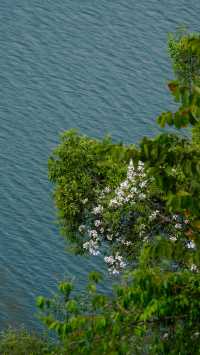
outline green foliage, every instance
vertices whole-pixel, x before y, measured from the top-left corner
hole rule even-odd
[[[197,141],[196,137],[194,142],[188,139],[169,134],[163,134],[153,139],[144,139],[141,143],[141,157],[146,162],[151,174],[155,177],[157,187],[161,190],[167,202],[168,208],[172,211],[184,212],[186,210],[190,211],[194,216],[199,217],[200,205],[199,199],[200,187],[200,144],[197,145]],[[193,131],[197,134],[196,129]]]
[[[193,125],[192,138],[185,138],[172,134],[164,133],[152,139],[144,138],[138,147],[115,144],[108,138],[101,141],[82,136],[73,131],[65,133],[61,139],[61,143],[49,160],[49,178],[55,185],[55,199],[65,236],[74,243],[76,251],[88,250],[97,256],[101,243],[109,255],[111,250],[115,254],[105,258],[114,272],[128,264],[127,270],[114,288],[112,295],[105,295],[99,291],[98,283],[102,278],[94,271],[89,277],[89,283],[83,296],[78,298],[73,295],[71,283],[62,282],[55,297],[51,299],[38,298],[41,319],[51,331],[55,331],[67,354],[172,354],[177,355],[200,354],[199,346],[200,340],[200,210],[200,80],[200,35],[181,32],[178,36],[169,35],[169,50],[176,79],[169,82],[168,87],[179,107],[175,113],[169,112],[162,113],[157,121],[163,127],[167,124],[179,128]],[[122,255],[126,257],[126,262],[122,260]]]
[[[79,225],[84,221],[88,211],[95,203],[99,191],[106,185],[116,186],[124,176],[126,172],[127,163],[132,155],[136,154],[136,149],[132,146],[125,146],[121,144],[113,144],[110,138],[106,138],[102,141],[89,138],[85,136],[78,135],[74,130],[64,133],[61,137],[61,143],[55,150],[49,160],[49,178],[55,185],[55,201],[58,208],[60,221],[63,234],[68,237],[71,241],[75,243],[77,251],[81,252],[79,245],[81,238],[77,230]]]
[[[163,113],[159,116],[157,121],[162,128],[165,124],[172,125],[179,129],[189,125],[195,125],[199,122],[200,116],[200,34],[189,34],[185,32],[176,35],[170,34],[168,42],[169,52],[171,58],[176,79],[169,82],[168,85],[170,91],[175,101],[181,105],[175,113],[167,112]]]
[[[41,338],[36,334],[31,334],[25,330],[19,330],[9,329],[0,333],[0,354],[3,355],[56,355],[61,354],[60,349],[54,345],[50,343],[49,339]]]
[[[136,271],[126,274],[121,283],[115,287],[111,298],[95,290],[88,294],[87,305],[79,300],[81,307],[77,310],[77,302],[73,298],[69,302],[63,304],[63,308],[67,309],[64,319],[52,318],[48,325],[49,329],[54,329],[61,341],[66,352],[72,354],[179,354],[199,354],[200,328],[200,307],[199,303],[200,295],[200,274],[189,271],[173,272],[162,269],[152,259],[152,253],[144,248],[141,255],[141,265]],[[51,309],[45,307],[43,311],[47,319],[51,313]]]

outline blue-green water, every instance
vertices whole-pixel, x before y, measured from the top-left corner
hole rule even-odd
[[[77,279],[79,287],[84,284],[86,273],[98,263],[95,258],[90,260],[74,257],[64,252],[64,244],[54,223],[55,219],[50,185],[47,178],[47,158],[58,142],[59,132],[74,127],[79,128],[81,132],[96,137],[101,137],[107,133],[111,133],[115,140],[123,140],[127,142],[137,142],[142,135],[155,135],[159,130],[155,123],[155,116],[172,104],[167,92],[166,81],[172,76],[166,50],[166,33],[175,30],[176,26],[184,23],[193,31],[199,31],[200,5],[199,0],[58,0],[0,0],[0,175],[0,329],[7,324],[24,324],[31,327],[37,327],[37,321],[34,317],[35,309],[35,297],[39,294],[51,294],[55,289],[57,281],[68,275]]]

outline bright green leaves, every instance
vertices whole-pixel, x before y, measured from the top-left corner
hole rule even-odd
[[[66,310],[71,313],[77,313],[78,309],[78,306],[77,301],[72,299],[73,300],[69,300],[66,304]]]
[[[73,284],[70,282],[61,282],[58,287],[59,291],[64,295],[66,299],[68,298],[73,288]]]
[[[198,348],[199,337],[198,333],[200,310],[199,304],[200,292],[200,277],[198,273],[193,273],[188,271],[176,272],[165,272],[158,267],[139,268],[130,274],[129,281],[127,279],[118,286],[112,297],[103,295],[99,295],[105,302],[95,303],[95,312],[92,311],[94,302],[96,295],[91,299],[85,299],[85,303],[88,307],[82,309],[77,306],[77,300],[72,299],[65,304],[68,313],[63,319],[57,319],[48,315],[44,319],[44,323],[58,335],[63,345],[64,351],[73,355],[81,353],[86,354],[125,354],[139,354],[146,349],[145,354],[156,354],[160,348],[160,343],[162,344],[164,353],[169,353],[169,350],[175,354],[181,349],[183,341],[186,350],[185,355],[192,349],[192,354],[198,354]]]
[[[197,34],[184,34],[176,38],[171,34],[169,38],[169,51],[172,61],[176,79],[168,83],[168,87],[171,93],[174,98],[175,102],[180,103],[180,107],[175,113],[167,112],[160,115],[157,120],[158,124],[163,128],[167,123],[169,126],[173,125],[178,129],[189,126],[189,124],[196,125],[200,118],[200,53],[199,49],[200,43],[200,36]]]
[[[44,297],[40,296],[38,297],[37,298],[36,303],[37,307],[40,307],[38,308],[43,309],[45,307],[46,303],[46,299]]]
[[[195,125],[196,121],[196,120],[193,115],[191,110],[185,109],[182,106],[179,111],[175,112],[174,114],[170,112],[163,113],[158,117],[157,121],[161,128],[164,128],[167,123],[170,126],[174,125],[178,129],[186,127],[190,124]]]
[[[82,238],[78,232],[78,226],[83,223],[88,212],[96,202],[98,192],[107,186],[113,187],[117,186],[124,177],[126,173],[127,165],[131,156],[137,154],[136,149],[132,146],[127,147],[121,144],[114,144],[109,137],[102,140],[96,140],[78,134],[73,130],[64,133],[61,137],[61,143],[55,150],[49,160],[49,180],[54,183],[55,187],[54,197],[58,210],[58,214],[63,234],[75,245],[76,251],[80,252],[80,246],[82,242]]]
[[[112,143],[111,139],[97,140],[80,135],[73,131],[66,132],[62,135],[60,144],[49,159],[49,177],[55,186],[55,199],[65,236],[75,244],[76,250],[80,252],[86,232],[81,233],[79,227],[87,227],[90,211],[97,205],[99,193],[106,187],[115,192],[126,177],[127,167],[131,159],[136,163],[140,160],[145,163],[145,171],[148,181],[148,203],[137,203],[135,207],[122,209],[110,210],[104,203],[102,219],[114,231],[119,227],[119,237],[124,236],[124,243],[120,250],[116,243],[116,238],[109,240],[108,247],[112,246],[123,254],[127,245],[128,262],[131,268],[133,264],[135,269],[127,273],[126,278],[119,282],[112,294],[105,295],[99,291],[100,274],[95,272],[89,274],[89,284],[83,297],[74,297],[73,286],[70,282],[59,283],[59,294],[50,301],[40,296],[37,300],[37,305],[43,315],[42,319],[48,328],[54,331],[64,345],[64,353],[75,354],[153,354],[199,354],[200,304],[200,278],[199,274],[200,260],[200,142],[200,35],[184,34],[177,37],[170,36],[169,47],[175,74],[175,80],[169,82],[168,87],[175,101],[180,105],[175,113],[169,112],[162,113],[157,120],[163,129],[165,125],[174,126],[179,129],[190,125],[194,126],[192,140],[172,134],[162,134],[152,139],[144,138],[137,149],[133,146]],[[139,236],[142,224],[148,232],[146,240]],[[123,221],[128,222],[128,228],[121,230]],[[129,240],[134,243],[126,245]]]

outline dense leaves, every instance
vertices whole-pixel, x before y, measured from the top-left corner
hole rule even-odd
[[[162,113],[158,118],[158,122],[162,128],[166,124],[173,125],[177,128],[185,127],[189,125],[194,125],[198,124],[200,117],[200,38],[199,34],[193,34],[183,33],[175,36],[170,33],[169,40],[169,51],[172,61],[176,79],[169,82],[168,87],[175,101],[180,105],[178,109],[175,113],[169,112]]]
[[[32,334],[28,332],[28,331],[24,329],[20,329],[16,330],[10,328],[5,330],[0,333],[0,354],[3,355],[57,355],[61,355],[62,349],[51,342],[47,337],[39,337],[38,334]]]
[[[72,296],[64,300],[62,292],[56,299],[48,300],[50,307],[45,302],[40,306],[43,320],[51,330],[55,331],[63,344],[66,353],[75,354],[171,354],[199,354],[200,328],[200,306],[199,302],[200,296],[200,273],[192,273],[187,271],[173,272],[162,269],[155,265],[147,268],[149,251],[143,250],[140,267],[135,271],[125,276],[121,284],[115,287],[112,298],[97,291],[95,283],[89,285],[87,302],[79,299],[78,303]],[[54,312],[56,301],[59,305],[59,309],[63,308],[63,312],[59,314]]]
[[[137,147],[113,143],[110,139],[96,140],[80,135],[73,131],[63,134],[60,144],[49,160],[49,176],[55,187],[55,198],[64,235],[72,242],[77,252],[96,255],[103,254],[110,272],[115,274],[125,270],[114,289],[112,295],[100,293],[98,285],[102,276],[94,272],[89,276],[89,285],[81,297],[74,296],[72,282],[62,282],[55,297],[48,299],[39,296],[37,303],[40,310],[40,316],[45,325],[57,335],[66,354],[168,354],[194,355],[200,353],[200,198],[200,35],[184,33],[169,37],[169,50],[175,74],[175,80],[169,82],[168,87],[179,107],[175,113],[165,112],[157,119],[162,128],[167,124],[179,128],[193,125],[192,133],[188,138],[175,134],[164,133],[152,139],[145,137]]]
[[[79,236],[77,232],[79,225],[85,221],[87,210],[92,207],[96,200],[98,193],[104,185],[109,185],[116,186],[126,174],[127,164],[131,156],[137,153],[134,146],[125,146],[121,144],[113,144],[109,137],[101,141],[89,138],[85,136],[78,135],[77,132],[72,130],[61,135],[61,143],[49,159],[49,179],[56,185],[55,194],[56,205],[58,208],[60,221],[63,234],[67,236],[72,242],[76,242],[77,251],[82,252],[78,246]]]

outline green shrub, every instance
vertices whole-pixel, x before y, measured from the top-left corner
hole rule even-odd
[[[27,331],[23,329],[17,330],[9,328],[8,330],[1,332],[0,337],[0,354],[3,355],[48,355],[60,355],[59,349],[50,344],[49,340],[41,337],[36,334],[32,334]]]

